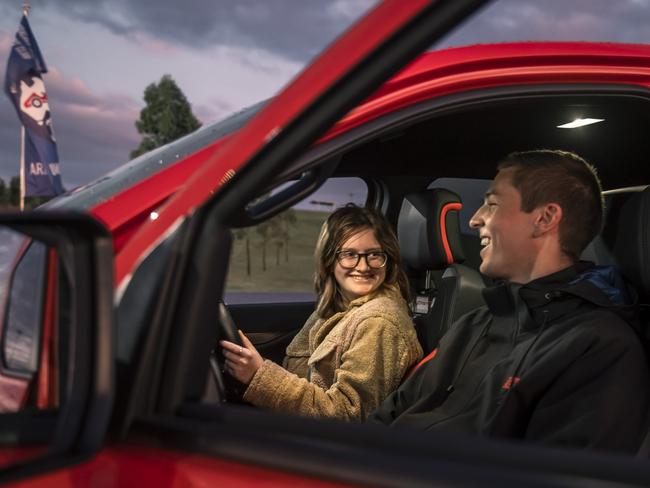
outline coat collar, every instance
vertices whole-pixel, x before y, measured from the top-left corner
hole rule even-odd
[[[583,306],[608,308],[613,311],[629,322],[634,316],[634,306],[628,305],[619,306],[614,304],[603,291],[593,281],[586,278],[597,268],[590,262],[578,262],[573,265],[557,272],[534,280],[524,285],[520,285],[504,282],[485,289],[483,294],[485,301],[494,316],[506,316],[521,312],[520,308],[525,308],[532,316],[533,321],[527,320],[523,322],[529,327],[539,326],[544,320],[554,320],[573,312]]]
[[[483,295],[486,303],[494,316],[512,316],[516,314],[524,316],[525,320],[520,317],[522,328],[533,328],[540,325],[540,322],[547,319],[552,320],[572,311],[582,303],[581,299],[566,293],[567,287],[586,269],[591,266],[586,263],[577,263],[555,273],[539,278],[523,285],[506,282],[502,282],[492,287],[484,289]]]
[[[373,292],[351,301],[345,310],[338,312],[326,319],[318,319],[309,330],[309,344],[312,351],[320,344],[336,325],[348,314],[354,310],[359,308],[366,303],[376,298],[385,296],[395,299],[403,299],[399,290],[396,286],[383,286]]]

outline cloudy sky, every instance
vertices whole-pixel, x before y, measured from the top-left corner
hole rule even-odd
[[[58,143],[64,182],[68,189],[89,181],[126,162],[129,151],[138,145],[140,138],[133,125],[143,105],[142,96],[145,87],[165,74],[171,74],[188,98],[197,117],[204,123],[209,123],[274,94],[312,58],[374,4],[373,0],[122,0],[31,0],[30,23],[49,68],[45,78]],[[650,0],[498,0],[483,10],[441,43],[440,47],[486,42],[535,39],[602,40],[625,42],[650,42]],[[15,112],[3,93],[0,97],[0,176],[6,180],[17,173],[19,126]],[[0,74],[4,80],[5,63],[20,19],[22,0],[0,0]]]

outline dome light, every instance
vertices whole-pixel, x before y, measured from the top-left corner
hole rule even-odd
[[[557,126],[557,128],[570,129],[581,127],[601,122],[606,119],[584,118],[577,118],[571,122],[561,125]]]

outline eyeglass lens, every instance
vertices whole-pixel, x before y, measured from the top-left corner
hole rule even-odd
[[[386,254],[382,252],[359,253],[351,251],[342,251],[337,254],[338,260],[342,267],[347,268],[355,268],[359,263],[361,258],[364,257],[369,268],[380,268],[385,265],[387,258]]]

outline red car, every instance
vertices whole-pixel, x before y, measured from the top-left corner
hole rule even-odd
[[[349,189],[349,197],[382,210],[397,227],[405,195],[433,188],[451,189],[462,197],[461,223],[479,205],[499,158],[512,151],[545,147],[573,150],[597,166],[611,208],[645,188],[650,180],[648,125],[650,109],[650,46],[595,43],[528,43],[472,46],[419,54],[484,2],[459,0],[434,2],[389,0],[381,3],[274,98],[138,158],[101,179],[49,203],[44,211],[1,217],[0,295],[2,352],[0,398],[13,398],[0,417],[3,469],[0,479],[22,486],[203,486],[368,485],[375,486],[468,485],[589,486],[599,483],[648,485],[650,468],[646,459],[451,435],[444,436],[280,415],[229,402],[229,393],[213,380],[208,358],[221,333],[217,304],[224,296],[237,325],[249,335],[264,356],[277,360],[315,305],[307,287],[311,270],[290,241],[275,240],[276,254],[263,261],[263,271],[249,269],[252,257],[266,256],[265,223],[291,207],[332,205],[332,199],[312,196],[328,184]],[[615,262],[617,212],[610,211],[604,233],[589,250],[597,262]],[[307,278],[248,282],[252,272],[268,276],[291,248],[291,270],[304,268]],[[478,266],[478,238],[463,224],[459,232],[469,268]],[[445,270],[411,270],[413,279],[440,280]],[[557,127],[587,117],[601,122],[575,129]],[[304,228],[317,228],[315,213],[304,213]],[[642,301],[650,295],[640,282]]]

